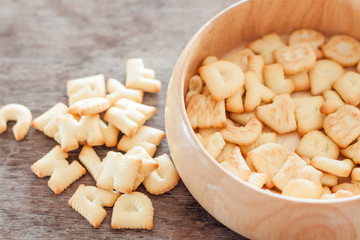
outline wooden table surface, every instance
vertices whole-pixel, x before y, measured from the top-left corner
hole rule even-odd
[[[167,85],[177,59],[188,40],[203,24],[218,12],[235,2],[235,0],[216,1],[186,0],[156,0],[152,1],[110,0],[94,1],[82,0],[46,1],[10,0],[0,2],[0,106],[10,103],[19,103],[27,106],[35,118],[58,102],[67,103],[65,82],[70,79],[101,73],[107,78],[112,77],[124,82],[125,76],[125,62],[127,58],[136,57],[144,58],[145,66],[156,70],[156,78],[162,81],[162,91],[158,94],[145,94],[144,103],[157,107],[157,114],[146,124],[164,130],[164,109]],[[107,215],[99,229],[95,229],[79,214],[66,204],[79,184],[94,185],[94,181],[88,173],[73,184],[60,195],[55,195],[47,186],[48,178],[39,179],[30,170],[31,164],[44,155],[57,144],[38,130],[31,129],[26,138],[19,142],[15,142],[11,129],[14,123],[9,123],[7,131],[0,136],[0,239],[110,239],[114,238],[135,239],[139,238],[156,239],[244,239],[225,227],[206,212],[191,195],[181,181],[171,192],[158,196],[147,194],[142,185],[139,189],[151,198],[155,211],[153,231],[141,230],[113,230],[110,225],[112,209],[108,208]],[[169,153],[167,142],[163,140],[156,154]],[[102,147],[95,147],[102,158],[109,149]],[[79,151],[72,151],[70,155],[69,161],[77,158]]]

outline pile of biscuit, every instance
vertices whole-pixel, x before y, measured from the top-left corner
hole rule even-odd
[[[126,66],[126,81],[125,86],[117,80],[111,78],[107,82],[107,93],[105,87],[105,80],[103,75],[98,75],[67,81],[67,94],[69,98],[69,107],[62,103],[58,103],[50,109],[32,121],[32,114],[25,106],[17,104],[10,104],[3,106],[0,110],[0,133],[6,130],[7,121],[16,121],[13,130],[16,140],[20,140],[25,137],[31,126],[53,139],[59,144],[43,157],[32,164],[31,169],[38,177],[50,176],[48,186],[58,195],[88,171],[96,182],[96,186],[86,186],[81,183],[69,201],[69,205],[87,219],[95,228],[99,227],[106,215],[105,207],[113,207],[111,226],[115,229],[126,228],[145,229],[152,230],[154,210],[150,200],[146,195],[136,191],[141,182],[149,193],[158,195],[167,192],[177,185],[179,176],[172,162],[166,153],[153,159],[157,147],[165,136],[164,131],[144,125],[145,121],[155,114],[155,107],[142,104],[144,92],[156,93],[160,91],[161,84],[159,80],[154,79],[154,71],[145,67],[141,58],[127,59]],[[92,147],[104,145],[108,147],[115,147],[126,154],[110,150],[102,161]],[[74,160],[69,165],[67,152],[78,149],[80,145],[84,145],[78,157],[79,161]],[[108,124],[101,119],[101,113]]]
[[[198,70],[198,74],[189,79],[185,102],[188,119],[200,142],[212,157],[218,161],[220,165],[242,180],[253,186],[288,196],[303,198],[326,199],[346,197],[360,194],[360,151],[360,111],[358,107],[360,100],[360,44],[358,40],[346,35],[334,35],[327,39],[322,33],[311,29],[299,29],[286,36],[280,36],[275,33],[268,34],[250,43],[246,48],[236,49],[221,59],[211,55],[205,58]],[[290,147],[294,141],[296,146]]]

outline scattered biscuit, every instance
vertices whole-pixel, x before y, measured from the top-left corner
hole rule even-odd
[[[117,199],[113,208],[113,212],[111,220],[111,225],[113,229],[143,229],[152,230],[153,226],[153,221],[154,211],[151,200],[144,194],[140,192],[134,192],[127,194],[123,194]]]
[[[248,66],[247,70],[250,71],[254,71],[256,74],[261,83],[264,84],[263,67],[264,69],[265,64],[265,60],[263,55],[252,55],[248,56]]]
[[[153,156],[156,151],[156,148],[160,143],[165,136],[165,132],[161,130],[143,125],[139,129],[134,136],[130,137],[123,135],[120,140],[117,146],[117,149],[121,151],[127,152],[128,151],[132,148],[136,146],[140,146],[144,148],[150,156]]]
[[[323,125],[323,121],[325,117],[320,111],[320,108],[324,102],[323,96],[312,96],[310,97],[297,97],[293,99],[296,104],[295,116],[297,121],[299,134],[302,136],[312,130],[318,130],[322,129]]]
[[[117,101],[121,98],[125,98],[133,101],[138,103],[142,103],[143,101],[143,97],[144,93],[142,90],[127,88],[119,81],[115,79],[111,78],[107,81],[107,89],[108,93],[105,98],[109,101],[110,105],[110,106],[114,106]]]
[[[340,78],[344,73],[344,70],[342,66],[336,62],[331,60],[325,59],[316,62],[313,68],[309,71],[309,75],[311,88],[311,94],[313,95],[317,95],[322,94],[325,90],[329,90],[333,88],[332,87],[333,82]]]
[[[280,49],[284,47],[286,47],[285,43],[282,41],[279,35],[275,33],[271,33],[263,36],[261,38],[254,41],[249,44],[248,47],[256,53],[259,54],[263,55],[265,59],[265,63],[268,64],[274,63],[275,59],[274,61],[273,53],[275,50]]]
[[[253,51],[249,48],[245,48],[243,49],[239,49],[232,52],[231,52],[222,59],[223,60],[232,62],[239,66],[244,72],[247,71],[248,65],[248,56],[255,55]]]
[[[106,111],[105,116],[104,114],[104,119],[116,127],[127,136],[132,137],[145,122],[147,120],[155,114],[157,108],[142,104],[123,98],[117,101],[114,107],[112,107]]]
[[[327,136],[320,131],[316,130],[313,130],[304,135],[300,141],[295,151],[296,153],[302,157],[307,157],[311,159],[316,156],[322,156],[332,158],[337,158],[339,155],[339,148],[335,142]]]
[[[267,87],[274,91],[277,94],[292,93],[295,89],[295,84],[293,80],[291,79],[285,79],[284,71],[282,65],[278,63],[267,65],[266,65],[263,70],[265,83]]]
[[[328,173],[341,177],[345,177],[349,176],[352,170],[355,166],[354,162],[352,160],[348,159],[342,160],[338,160],[330,158],[319,156],[317,156],[311,159],[311,166]]]
[[[296,130],[297,126],[295,118],[295,114],[296,104],[291,98],[289,94],[281,94],[283,95],[278,95],[274,97],[272,104],[257,107],[256,112],[257,117],[264,123],[271,128],[277,133],[282,134],[290,132]]]
[[[80,100],[76,102],[69,107],[68,112],[72,114],[76,114],[80,116],[97,114],[107,110],[110,106],[109,102],[106,98],[102,97],[97,97],[95,98],[89,98]]]
[[[251,171],[242,155],[239,147],[235,146],[232,150],[230,155],[223,161],[219,164],[237,177],[245,181],[247,181],[251,173]]]
[[[349,105],[345,105],[340,107],[337,111],[324,118],[323,127],[328,136],[338,144],[341,148],[345,148],[360,135],[360,110],[353,106]]]
[[[293,91],[308,91],[310,88],[310,82],[309,77],[307,72],[303,71],[296,74],[290,75],[286,75],[287,80],[288,79],[292,79],[293,80],[295,85],[295,90]]]
[[[23,105],[19,104],[8,104],[0,108],[0,134],[7,130],[7,122],[10,121],[16,121],[16,122],[12,129],[16,141],[19,141],[23,139],[27,134],[30,128],[32,119],[32,115],[29,109]]]
[[[193,129],[199,128],[212,128],[210,127],[218,128],[222,128],[226,126],[226,120],[225,105],[224,100],[218,102],[213,99],[211,95],[197,94],[192,96],[186,109],[188,118],[191,125]]]
[[[106,210],[102,207],[112,207],[117,199],[121,194],[113,191],[111,191],[97,188],[93,186],[85,186],[84,184],[80,184],[78,188],[71,198],[69,199],[68,204],[76,211],[86,218],[89,223],[95,228],[98,228],[101,224],[106,215]]]
[[[263,127],[260,121],[255,118],[253,118],[249,120],[249,121],[245,126],[241,127],[231,126],[221,129],[220,132],[225,141],[241,145],[248,145],[254,143],[260,136]]]
[[[93,148],[90,146],[86,145],[85,144],[79,154],[79,158],[80,162],[84,165],[87,170],[91,175],[95,181],[96,183],[103,169],[103,165],[100,159]]]
[[[155,72],[151,69],[145,68],[144,65],[143,60],[140,58],[131,58],[133,59],[128,59],[126,62],[126,79],[125,86],[128,88],[141,90],[145,92],[149,92],[154,93],[160,92],[161,88],[161,83],[158,79],[154,79],[155,75]]]
[[[337,109],[345,104],[341,98],[337,93],[336,91],[330,90],[325,90],[322,94],[325,99],[325,101],[321,107],[320,108],[320,112],[324,114],[327,114],[334,113]]]
[[[247,145],[241,145],[240,147],[241,151],[244,156],[247,156],[247,153],[256,148],[266,143],[275,143],[276,141],[276,137],[277,137],[276,133],[272,132],[263,132],[259,137],[253,144]]]
[[[203,66],[199,68],[199,74],[206,84],[215,101],[219,101],[231,96],[241,89],[244,83],[244,76],[243,72],[241,68],[235,64],[231,62],[221,60]]]
[[[347,104],[349,104],[355,106],[359,105],[360,101],[360,74],[358,73],[353,72],[349,71],[344,74],[338,79],[333,83],[333,87],[345,102]]]
[[[355,39],[349,36],[343,35],[335,35],[328,40],[326,44],[322,46],[322,50],[325,57],[332,59],[340,64],[344,67],[351,67],[356,65],[360,60],[360,43]]]
[[[199,75],[195,75],[190,78],[188,88],[188,92],[186,93],[185,100],[185,105],[187,106],[189,102],[191,97],[196,94],[200,94],[203,87],[203,81]]]
[[[274,57],[278,63],[282,64],[285,74],[295,74],[304,71],[309,71],[314,65],[316,61],[316,57],[314,52],[310,45],[306,43],[298,43],[293,45],[282,48],[274,51]]]
[[[110,190],[114,189],[122,193],[131,193],[133,189],[135,181],[142,163],[142,160],[139,158],[132,158],[126,157],[119,152],[109,151],[105,157],[102,162],[103,168],[97,180],[96,186],[103,189]]]
[[[143,182],[144,186],[149,193],[157,195],[162,194],[169,191],[175,187],[178,183],[180,177],[175,167],[167,154],[164,154],[160,156],[153,159],[158,163],[159,167],[152,172],[147,176]]]
[[[40,131],[44,132],[44,134],[52,138],[53,138],[58,131],[57,123],[56,120],[58,116],[62,116],[67,114],[68,112],[68,107],[62,103],[57,103],[52,107],[48,110],[36,118],[32,121],[32,127]]]
[[[264,173],[268,176],[266,183],[266,187],[271,188],[273,187],[272,179],[287,160],[291,153],[288,149],[281,145],[276,143],[266,143],[251,151],[247,155],[246,159],[249,159],[252,163],[257,171],[257,172]]]
[[[96,75],[67,81],[67,95],[69,98],[69,104],[70,106],[74,103],[80,100],[88,98],[99,97],[105,97],[106,93],[104,76],[100,74],[101,75]]]
[[[104,121],[100,120],[100,128],[103,135],[104,143],[106,147],[115,147],[117,144],[119,133],[119,129],[117,128],[112,124],[111,123],[107,124]]]
[[[322,186],[319,182],[315,182],[305,179],[292,179],[286,186],[282,192],[283,195],[288,196],[302,198],[310,198],[317,199],[321,197],[323,192],[323,190]]]
[[[253,71],[247,71],[245,74],[245,85],[246,91],[245,98],[245,102],[244,106],[245,112],[249,112],[253,111],[256,107],[260,105],[262,101],[268,103],[272,101],[276,94],[276,93],[265,86],[263,85],[257,77],[255,72]]]

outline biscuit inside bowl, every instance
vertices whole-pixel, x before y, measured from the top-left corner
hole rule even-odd
[[[195,34],[182,53],[174,70],[168,90],[165,116],[167,137],[171,154],[175,164],[184,183],[191,193],[207,211],[225,225],[246,237],[258,239],[277,239],[281,238],[294,239],[315,238],[321,236],[327,236],[331,239],[342,239],[345,235],[350,239],[355,239],[359,237],[359,230],[354,227],[356,218],[360,213],[356,206],[360,201],[358,197],[329,201],[325,200],[315,201],[283,197],[253,188],[234,177],[221,168],[200,145],[190,125],[186,115],[184,99],[190,77],[196,73],[203,59],[210,55],[222,57],[232,50],[259,37],[272,32],[283,34],[288,34],[297,29],[304,28],[311,28],[319,31],[328,36],[336,34],[346,34],[360,40],[360,32],[355,27],[360,18],[360,5],[355,1],[314,1],[306,0],[301,2],[280,0],[270,1],[255,0],[241,2],[224,11],[211,20]]]

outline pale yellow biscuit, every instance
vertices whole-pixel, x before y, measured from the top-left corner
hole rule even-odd
[[[302,198],[312,198],[317,199],[321,197],[323,192],[323,190],[322,186],[319,182],[315,182],[305,179],[293,179],[287,184],[282,193],[283,195],[288,196]]]
[[[341,190],[339,190],[335,193],[329,194],[323,194],[322,199],[330,199],[341,198],[354,196],[355,195],[351,192],[346,190],[339,189]]]
[[[288,158],[286,161],[282,166],[277,172],[274,177],[273,176],[272,182],[278,189],[283,190],[290,180],[298,178],[298,172],[303,168],[306,166],[306,162],[293,152]]]
[[[247,153],[263,144],[268,143],[275,143],[276,141],[276,137],[277,137],[276,133],[272,132],[263,132],[259,137],[253,144],[247,145],[241,145],[240,147],[241,151],[244,156],[247,156]]]
[[[243,72],[241,68],[235,64],[231,62],[220,60],[200,67],[198,71],[201,77],[205,83],[213,97],[217,102],[231,96],[241,89],[244,83],[244,76]]]
[[[293,80],[295,85],[295,90],[293,91],[308,91],[310,88],[310,82],[309,77],[307,72],[303,71],[296,74],[290,75],[286,75],[287,80],[288,79],[292,79]]]
[[[155,114],[157,108],[142,104],[123,98],[121,98],[116,102],[115,106],[108,109],[104,116],[104,119],[115,126],[122,132],[129,137],[132,137],[145,122],[147,120]]]
[[[317,58],[322,58],[323,56],[322,52],[318,48],[325,42],[325,38],[324,35],[319,32],[312,29],[299,29],[291,33],[289,40],[289,45],[293,45],[299,43],[307,43],[312,47]]]
[[[341,149],[341,153],[346,157],[351,158],[356,164],[360,164],[360,141],[356,141],[356,142],[343,149]]]
[[[280,49],[286,46],[284,42],[281,39],[278,34],[274,33],[273,33],[262,36],[261,38],[254,41],[250,43],[248,47],[256,53],[259,54],[263,55],[265,58],[265,63],[268,64],[274,63],[274,61],[273,52],[278,49]]]
[[[355,163],[351,160],[350,159],[338,160],[321,156],[317,156],[311,159],[311,165],[316,168],[325,172],[341,177],[345,177],[349,176],[352,170],[355,166]]]
[[[68,203],[72,208],[86,218],[89,223],[95,228],[98,228],[101,224],[106,215],[106,210],[102,207],[112,207],[117,199],[121,194],[113,191],[100,189],[93,186],[86,186],[81,183],[76,191],[69,200]]]
[[[325,99],[325,101],[321,107],[320,108],[320,112],[324,114],[329,114],[335,112],[337,109],[345,104],[341,98],[337,93],[336,91],[330,90],[325,90],[322,94]]]
[[[356,65],[360,60],[360,43],[355,39],[349,36],[345,35],[335,35],[328,40],[325,45],[322,46],[322,50],[325,57],[333,60],[345,67],[351,67]]]
[[[144,92],[142,90],[126,88],[121,82],[115,79],[111,78],[107,80],[107,89],[108,93],[105,98],[109,101],[110,105],[110,106],[114,106],[117,101],[121,98],[126,98],[133,101],[138,103],[142,103],[143,99]]]
[[[215,159],[216,159],[221,152],[224,146],[225,146],[225,142],[222,136],[219,132],[216,132],[214,133],[202,138],[201,141],[201,142],[203,146],[210,155],[211,156]]]
[[[265,86],[263,85],[257,77],[255,72],[253,71],[247,71],[245,74],[245,87],[246,91],[245,98],[245,102],[244,106],[245,112],[249,112],[253,111],[256,107],[260,105],[262,101],[267,103],[271,102],[276,94],[276,93]]]
[[[0,108],[0,134],[7,130],[7,122],[10,121],[16,121],[16,122],[12,129],[16,141],[19,141],[23,139],[27,134],[30,128],[32,119],[32,115],[29,109],[23,105],[19,104],[8,104]]]
[[[251,111],[253,112],[234,113],[230,113],[229,115],[230,119],[231,119],[241,124],[242,125],[246,125],[248,121],[252,118],[256,118],[256,114],[255,111]]]
[[[313,50],[308,43],[298,43],[293,45],[279,49],[274,51],[274,57],[278,63],[282,64],[285,74],[295,74],[304,71],[309,71],[314,65],[316,61],[316,56]]]
[[[260,121],[255,118],[253,118],[249,120],[249,121],[245,126],[241,127],[227,127],[220,130],[220,132],[225,141],[241,145],[248,145],[254,143],[260,136],[263,127]]]
[[[80,162],[84,165],[87,170],[92,176],[95,181],[96,183],[103,169],[103,165],[100,159],[93,148],[91,146],[85,145],[84,145],[80,153],[79,154],[79,158]]]
[[[265,83],[267,87],[274,91],[277,94],[292,93],[295,89],[295,84],[293,80],[291,79],[285,79],[284,71],[282,65],[278,63],[267,65],[266,65],[263,70]]]
[[[135,181],[142,163],[142,160],[139,158],[126,158],[125,156],[118,152],[109,151],[106,156],[103,160],[103,168],[98,178],[96,185],[97,187],[108,190],[112,190],[114,189],[122,193],[131,193],[133,189]]]
[[[58,116],[62,116],[67,114],[68,112],[68,107],[62,103],[57,103],[52,107],[48,110],[36,118],[32,121],[32,127],[40,131],[44,132],[44,134],[52,138],[54,137],[58,130],[56,120]]]
[[[139,129],[134,136],[130,137],[123,135],[120,140],[117,146],[118,150],[127,152],[127,151],[136,146],[140,146],[144,148],[150,156],[153,156],[156,151],[157,147],[165,136],[165,132],[161,130],[143,125]]]
[[[251,172],[251,173],[248,178],[247,182],[251,185],[256,187],[261,188],[263,187],[267,180],[267,175],[264,173]]]
[[[306,165],[306,166],[299,170],[297,176],[297,178],[306,179],[311,181],[318,182],[320,181],[323,175],[323,173],[310,165]]]
[[[338,79],[333,83],[333,87],[339,94],[346,104],[349,104],[355,106],[359,105],[360,101],[360,74],[350,71],[344,74]]]
[[[336,62],[331,60],[325,59],[316,62],[313,68],[309,71],[309,75],[311,88],[311,93],[314,95],[318,95],[325,91],[326,90],[330,90],[332,87],[333,82],[340,78],[344,73],[344,70],[342,66]]]
[[[338,177],[335,175],[327,173],[323,173],[323,175],[320,180],[320,183],[323,185],[328,186],[332,186],[330,187],[337,185],[338,183]]]
[[[225,160],[230,156],[233,149],[233,148],[237,145],[232,143],[226,142],[225,143],[225,144],[223,148],[222,149],[222,150],[216,159],[219,163],[220,163]]]
[[[164,154],[160,156],[153,159],[160,165],[157,169],[150,173],[150,175],[146,177],[143,183],[144,186],[149,193],[157,195],[162,194],[169,191],[175,187],[178,183],[180,177],[175,167],[167,154]]]
[[[342,183],[337,185],[332,188],[332,192],[334,192],[336,193],[337,191],[344,190],[352,192],[355,195],[360,195],[360,184],[359,182],[353,183]]]
[[[230,112],[240,113],[244,112],[243,99],[243,95],[245,92],[245,90],[243,86],[240,90],[233,95],[225,99],[226,110]]]
[[[281,145],[276,143],[266,143],[251,151],[247,155],[246,159],[251,161],[257,171],[257,172],[264,173],[268,176],[266,183],[266,187],[271,188],[273,187],[272,179],[287,160],[291,153],[288,149]]]
[[[203,86],[203,82],[200,76],[199,75],[195,75],[190,78],[188,88],[188,92],[186,93],[185,100],[185,105],[187,106],[189,102],[191,97],[196,94],[200,94],[202,90]]]
[[[89,98],[80,100],[76,102],[69,107],[68,112],[72,114],[77,114],[80,116],[97,114],[107,110],[110,106],[109,102],[106,98],[102,97],[97,97],[95,98]]]
[[[107,147],[115,147],[117,144],[119,133],[119,129],[118,129],[112,124],[111,123],[107,124],[104,121],[100,120],[100,128],[103,135],[104,143],[106,146]]]
[[[57,122],[59,131],[56,133],[55,138],[60,142],[62,150],[67,152],[78,148],[80,143],[86,143],[91,146],[96,146],[104,144],[104,140],[102,132],[100,128],[100,122],[99,124],[100,116],[98,115],[82,116],[79,122],[70,114],[66,114],[68,115],[61,116],[57,118]]]
[[[88,98],[99,97],[105,97],[106,93],[104,76],[100,74],[101,75],[96,75],[67,81],[67,95],[69,98],[69,104],[70,106],[74,103],[80,100]]]
[[[252,55],[248,56],[248,66],[247,70],[249,71],[253,71],[255,72],[258,79],[263,84],[264,84],[264,80],[263,71],[265,65],[265,61],[264,56],[260,55]]]
[[[360,110],[353,106],[349,105],[345,105],[340,107],[337,111],[333,113],[328,115],[324,120],[323,125],[324,129],[328,136],[338,144],[341,148],[345,148],[360,135]]]
[[[296,104],[291,98],[289,94],[284,94],[280,95],[274,96],[273,103],[257,107],[256,112],[257,117],[264,123],[278,133],[281,134],[289,132],[296,130],[297,126],[295,118],[295,114]]]
[[[355,181],[360,181],[360,167],[356,167],[352,170],[351,175],[351,179]]]
[[[323,122],[325,115],[320,112],[320,108],[324,102],[323,96],[312,96],[310,97],[297,97],[293,99],[296,104],[295,117],[297,121],[298,127],[298,131],[301,136],[312,130],[317,130],[322,129]]]
[[[243,48],[245,49],[236,49],[235,51],[231,52],[223,58],[221,59],[224,60],[229,61],[234,63],[240,67],[243,71],[247,71],[248,65],[248,56],[253,55],[255,55],[253,51],[252,50],[248,48]]]
[[[208,56],[204,58],[201,64],[201,66],[202,66],[215,62],[219,60],[218,57],[214,56]]]
[[[138,187],[151,172],[158,168],[159,164],[147,153],[145,149],[140,146],[136,146],[131,149],[124,155],[125,157],[126,158],[141,159],[141,166],[138,171],[133,187],[133,191],[135,191]]]
[[[155,72],[151,69],[145,68],[144,65],[143,60],[139,58],[131,58],[133,59],[128,59],[126,62],[126,77],[125,86],[128,88],[141,90],[145,92],[149,92],[154,93],[160,92],[161,88],[161,83],[158,79],[154,79],[155,75]]]
[[[237,177],[245,181],[247,181],[247,180],[251,173],[251,171],[242,155],[239,147],[235,146],[232,150],[231,153],[228,158],[221,162],[220,165]]]
[[[357,72],[360,73],[360,62],[359,62],[356,67]]]
[[[213,127],[218,128],[222,128],[226,126],[226,118],[225,105],[224,100],[218,102],[213,99],[211,95],[197,94],[192,96],[186,109],[188,118],[191,125],[193,129],[199,128],[209,128]]]
[[[128,194],[122,194],[117,200],[113,208],[113,212],[111,222],[111,227],[114,229],[124,229],[122,228],[131,229],[143,229],[152,230],[153,226],[153,222],[154,210],[150,199],[144,194],[140,192],[133,192]]]
[[[60,145],[56,145],[51,151],[31,165],[31,171],[39,177],[51,176],[48,182],[48,186],[55,192],[53,193],[59,194],[79,178],[87,172],[75,159],[70,165],[67,160],[68,154],[62,151]]]
[[[322,156],[332,158],[337,158],[339,155],[339,148],[335,142],[330,138],[324,134],[320,131],[316,130],[313,130],[304,135],[300,141],[295,151],[296,153],[302,157],[307,157],[311,159],[312,158],[316,156]]]

